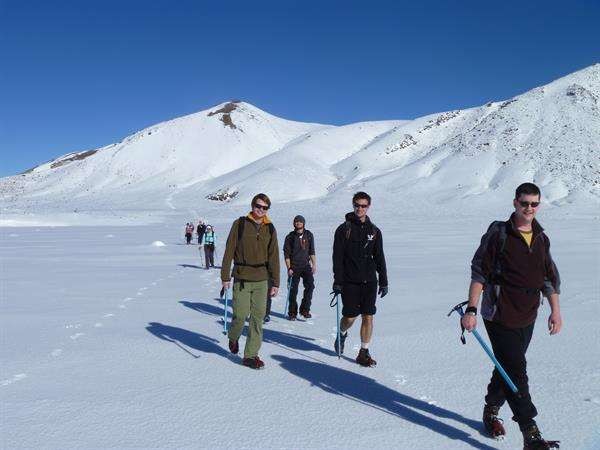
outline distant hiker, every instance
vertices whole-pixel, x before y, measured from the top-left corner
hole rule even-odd
[[[201,244],[204,248],[205,260],[205,264],[207,271],[210,267],[214,267],[214,255],[215,251],[216,239],[215,233],[211,225],[206,225]]]
[[[192,243],[191,242],[193,231],[193,227],[192,223],[188,222],[189,223],[186,223],[185,233],[186,243],[188,244]]]
[[[199,220],[196,230],[198,240],[198,244],[201,245],[203,236],[206,229],[206,225],[204,224],[202,220]]]
[[[371,198],[366,192],[356,192],[352,200],[354,211],[346,214],[345,221],[335,231],[333,250],[333,270],[334,274],[333,293],[341,295],[343,307],[340,325],[340,343],[336,337],[334,347],[337,352],[343,353],[347,332],[354,322],[359,314],[363,317],[360,332],[361,340],[361,348],[356,359],[357,363],[363,366],[375,366],[377,362],[370,357],[369,348],[373,330],[373,317],[376,312],[376,298],[378,293],[383,298],[388,292],[388,282],[381,230],[372,223],[366,214],[371,204]]]
[[[234,221],[230,230],[222,262],[221,276],[223,287],[228,290],[233,275],[233,314],[229,334],[229,350],[236,355],[239,350],[238,340],[242,333],[246,319],[249,315],[249,325],[244,352],[243,364],[254,369],[259,369],[265,366],[258,356],[262,341],[262,327],[265,314],[268,284],[270,278],[274,283],[269,293],[275,297],[278,292],[280,268],[276,230],[266,214],[271,205],[270,199],[263,193],[255,195],[251,203],[252,209],[249,214]],[[232,260],[234,264],[232,273],[230,272]]]
[[[300,279],[302,278],[303,282],[304,290],[299,312],[303,317],[308,318],[312,317],[310,311],[312,296],[314,288],[314,279],[313,275],[316,271],[316,260],[313,234],[309,230],[305,229],[305,220],[303,216],[297,215],[293,220],[294,229],[286,236],[283,249],[288,275],[291,279],[289,298],[289,307],[287,312],[289,320],[296,320],[298,310],[297,297]]]
[[[559,304],[560,276],[550,253],[550,242],[535,216],[539,209],[541,193],[538,187],[531,183],[524,183],[517,187],[513,203],[514,211],[508,220],[493,222],[483,236],[471,264],[471,278],[468,307],[460,323],[469,332],[477,326],[477,305],[483,291],[481,313],[495,356],[518,388],[518,394],[514,393],[503,380],[498,371],[494,369],[487,391],[483,413],[483,424],[492,437],[501,438],[506,432],[498,416],[500,407],[507,401],[523,435],[525,449],[540,449],[557,448],[558,444],[543,439],[534,419],[537,413],[529,392],[525,353],[531,340],[540,300],[540,292],[548,298],[551,310],[548,326],[551,335],[559,333],[563,324]]]

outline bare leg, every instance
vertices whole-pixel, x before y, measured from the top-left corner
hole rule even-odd
[[[352,326],[356,319],[356,317],[347,317],[343,316],[340,322],[340,330],[343,334],[344,333]]]
[[[362,314],[362,316],[361,331],[360,329],[361,341],[363,343],[369,343],[371,339],[373,330],[373,315]]]

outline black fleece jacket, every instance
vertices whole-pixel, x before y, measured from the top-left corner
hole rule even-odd
[[[367,216],[365,222],[361,222],[352,211],[346,215],[346,222],[342,223],[335,231],[333,250],[333,262],[334,284],[342,285],[346,283],[376,283],[379,275],[379,286],[388,286],[387,272],[381,231],[373,224]]]

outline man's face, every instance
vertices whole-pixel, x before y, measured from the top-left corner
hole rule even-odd
[[[267,213],[267,211],[269,207],[265,202],[259,199],[258,198],[252,206],[252,210],[255,217],[260,218],[264,217]]]
[[[515,208],[516,215],[519,220],[527,223],[531,223],[535,217],[536,214],[539,209],[540,201],[539,195],[525,194],[521,194],[517,199],[513,200],[513,204]]]
[[[357,199],[353,204],[354,212],[356,216],[360,219],[361,219],[366,216],[369,208],[369,202],[365,199]]]
[[[304,223],[300,221],[295,221],[294,224],[295,229],[299,231],[303,230],[304,226]]]

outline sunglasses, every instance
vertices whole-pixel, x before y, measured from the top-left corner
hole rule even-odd
[[[258,209],[265,211],[269,210],[270,207],[268,205],[264,205],[256,204],[256,202],[253,206]]]
[[[355,203],[353,204],[354,208],[363,208],[365,209],[369,207],[371,205],[367,204],[363,204]]]
[[[540,204],[540,202],[532,202],[522,201],[518,201],[521,207],[526,208],[530,206],[533,208],[537,208]]]

